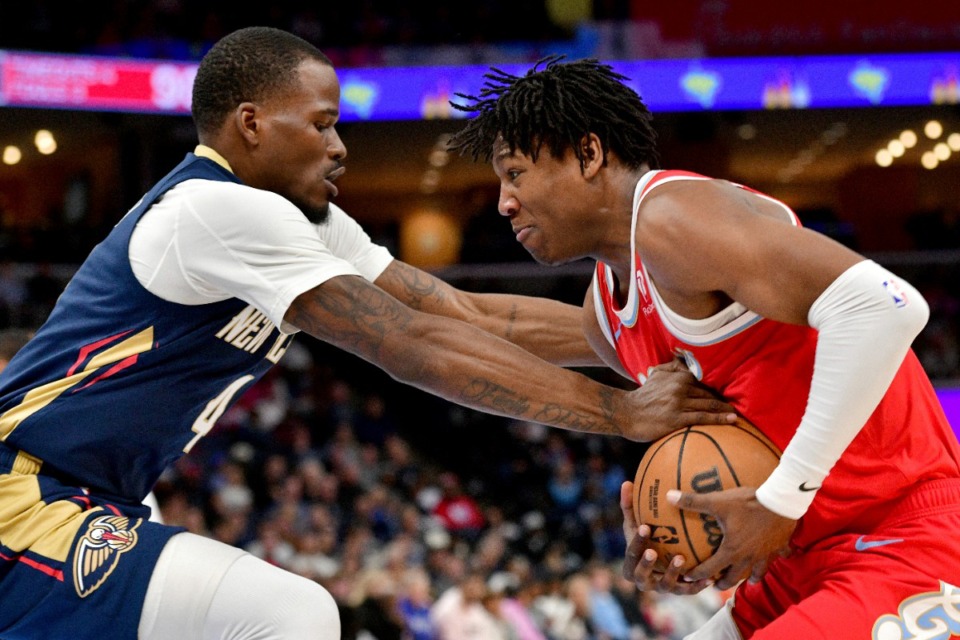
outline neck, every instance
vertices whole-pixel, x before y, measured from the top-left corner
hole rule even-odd
[[[592,257],[603,262],[611,268],[620,281],[629,281],[632,263],[631,238],[633,215],[633,202],[637,184],[642,177],[650,170],[648,166],[644,165],[638,169],[621,172],[615,176],[613,184],[609,185],[607,191],[616,195],[613,201],[606,206],[601,214],[604,221],[604,235],[596,253]]]

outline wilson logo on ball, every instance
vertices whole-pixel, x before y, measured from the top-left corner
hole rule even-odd
[[[633,508],[638,524],[647,524],[652,530],[650,545],[658,554],[656,569],[663,572],[674,557],[681,554],[684,558],[683,572],[703,562],[720,546],[723,534],[721,526],[713,516],[680,509],[666,501],[665,494],[670,489],[703,494],[739,487],[758,487],[778,464],[780,453],[776,446],[755,427],[742,419],[732,425],[700,425],[678,430],[650,444],[638,467],[633,488]]]
[[[694,492],[702,494],[720,491],[724,489],[719,469],[715,465],[707,471],[695,475],[690,483]],[[708,543],[713,553],[719,546],[722,538],[722,530],[717,520],[709,514],[699,513],[699,517],[702,523],[702,527]]]

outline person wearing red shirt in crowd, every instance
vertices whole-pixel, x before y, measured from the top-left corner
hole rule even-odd
[[[441,475],[440,480],[442,496],[432,510],[432,514],[440,520],[448,532],[462,537],[469,540],[475,539],[487,524],[481,509],[474,499],[464,492],[459,478],[454,474],[449,472]]]

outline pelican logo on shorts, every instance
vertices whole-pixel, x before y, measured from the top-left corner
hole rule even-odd
[[[122,554],[135,546],[138,540],[136,530],[140,523],[137,519],[132,525],[129,518],[121,516],[103,516],[93,519],[89,524],[87,530],[80,538],[76,546],[73,565],[75,589],[80,597],[85,597],[97,590],[115,569]]]
[[[878,618],[874,624],[871,636],[873,640],[947,640],[960,635],[960,588],[940,580],[940,591],[921,593],[906,599],[899,604],[898,615],[887,614]]]

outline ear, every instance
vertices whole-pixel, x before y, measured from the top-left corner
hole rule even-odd
[[[260,114],[258,106],[254,103],[250,102],[243,102],[237,106],[234,112],[233,117],[234,124],[239,134],[248,144],[255,145],[259,144],[259,137],[261,129],[260,122]]]
[[[602,145],[597,134],[590,133],[581,139],[581,152],[584,160],[583,173],[584,177],[591,178],[595,176],[604,165],[604,157]]]

